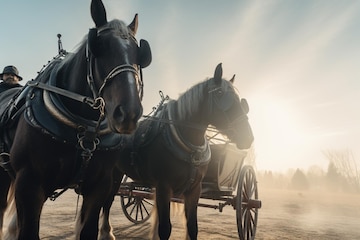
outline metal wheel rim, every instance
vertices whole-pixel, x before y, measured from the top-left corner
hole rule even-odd
[[[236,202],[236,214],[239,239],[244,240],[251,240],[255,239],[258,215],[258,208],[249,208],[247,205],[248,199],[254,199],[258,200],[258,191],[256,177],[255,172],[251,166],[244,166],[241,171],[240,174],[238,185],[237,197]]]
[[[125,196],[121,195],[120,197],[120,201],[122,209],[127,219],[132,222],[136,224],[140,224],[146,222],[150,217],[151,212],[154,205],[153,201],[142,196]],[[122,183],[124,183],[132,181],[129,177],[125,175],[122,180]]]
[[[138,224],[146,222],[150,217],[151,212],[153,205],[153,203],[149,200],[145,198],[141,197],[125,196],[121,196],[120,198],[121,202],[121,206],[124,213],[127,218],[132,222],[136,224]]]

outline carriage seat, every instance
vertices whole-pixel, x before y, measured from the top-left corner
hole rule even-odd
[[[245,157],[247,152],[237,149],[235,145],[231,144],[210,144],[211,152],[211,159],[209,163],[207,172],[202,182],[202,194],[208,194],[212,195],[220,191],[222,194],[230,193],[235,190],[237,185],[241,168],[243,165]]]

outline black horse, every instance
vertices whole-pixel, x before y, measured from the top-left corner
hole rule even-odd
[[[248,120],[247,114],[249,110],[246,99],[240,99],[233,85],[234,77],[229,81],[222,79],[222,67],[220,63],[216,68],[214,77],[196,85],[180,96],[178,100],[173,100],[165,104],[156,112],[155,116],[140,122],[138,129],[131,135],[124,136],[126,145],[118,158],[117,167],[114,172],[114,177],[120,180],[114,186],[113,190],[115,195],[119,188],[120,182],[124,173],[139,183],[156,188],[156,204],[159,223],[158,230],[160,239],[168,239],[171,233],[170,210],[170,199],[174,196],[182,196],[184,200],[188,235],[192,239],[196,239],[198,234],[197,215],[197,206],[201,191],[201,182],[206,172],[211,155],[209,144],[205,135],[207,129],[210,124],[228,137],[241,149],[246,149],[250,147],[253,141],[253,135]],[[109,212],[114,198],[113,194],[103,209],[103,219],[102,232],[110,231]]]
[[[122,134],[130,134],[136,129],[138,121],[142,114],[142,79],[141,68],[148,66],[151,61],[151,53],[148,43],[141,39],[139,46],[135,38],[138,25],[137,14],[129,26],[117,19],[108,22],[105,9],[101,0],[91,0],[91,15],[96,27],[90,30],[88,34],[75,53],[60,54],[43,69],[35,80],[29,82],[9,107],[8,115],[3,135],[4,149],[9,149],[9,154],[3,152],[1,156],[2,164],[8,172],[0,170],[0,206],[1,228],[4,212],[8,204],[7,197],[10,185],[15,195],[16,213],[10,226],[8,238],[13,239],[34,240],[39,238],[39,221],[44,202],[50,197],[56,197],[57,189],[73,188],[84,197],[76,228],[76,239],[98,239],[98,223],[100,210],[112,189],[113,176],[112,170],[118,157]],[[23,112],[13,112],[20,102],[24,102]]]

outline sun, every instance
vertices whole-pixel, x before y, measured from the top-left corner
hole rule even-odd
[[[249,115],[251,125],[255,135],[254,147],[257,158],[258,167],[262,169],[278,169],[287,166],[291,163],[291,159],[298,154],[301,149],[307,142],[306,132],[302,123],[301,118],[295,107],[284,102],[266,99],[266,101],[255,101],[251,102],[251,109]]]

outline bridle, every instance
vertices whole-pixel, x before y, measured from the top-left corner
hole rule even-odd
[[[130,72],[134,74],[137,81],[137,83],[140,101],[143,97],[143,88],[144,84],[143,84],[141,67],[132,65],[127,63],[125,64],[119,65],[113,68],[107,75],[104,79],[100,87],[96,91],[93,74],[93,67],[95,56],[94,57],[89,48],[89,42],[87,42],[86,47],[87,74],[87,81],[90,88],[92,92],[94,100],[102,97],[103,90],[108,83],[116,76],[124,72]],[[138,45],[137,41],[136,41],[135,37],[130,34],[130,36],[125,34],[120,34],[121,39],[128,39],[129,37]],[[106,31],[113,30],[113,28],[107,27],[98,30],[98,35]]]
[[[228,93],[228,91],[224,91],[222,86],[218,87],[209,86],[208,89],[208,106],[209,116],[212,116],[214,114],[215,110],[220,111],[222,116],[226,122],[227,128],[228,129],[223,129],[223,131],[230,132],[235,132],[237,131],[236,127],[236,123],[240,121],[247,121],[248,117],[244,110],[241,111],[245,114],[240,114],[239,116],[234,119],[230,118],[227,110],[232,106],[225,106],[227,103],[227,105],[231,105],[233,103],[227,102],[230,99],[220,99],[223,98],[228,94],[235,94],[235,90],[234,93]],[[233,99],[231,99],[231,101],[236,101]],[[239,105],[242,107],[241,104]]]
[[[98,90],[96,88],[93,75],[93,65],[96,57],[92,54],[89,48],[89,41],[86,42],[86,54],[87,73],[86,75],[87,83],[92,93],[92,97],[82,95],[65,89],[38,81],[28,81],[27,86],[43,89],[46,96],[44,99],[49,99],[49,94],[50,92],[87,104],[92,108],[99,111],[99,119],[97,119],[96,132],[105,116],[105,101],[102,96],[104,87],[119,74],[125,72],[130,72],[134,74],[137,81],[137,83],[140,100],[142,100],[143,92],[143,85],[141,67],[136,65],[134,66],[130,64],[123,64],[115,67],[107,74]],[[51,101],[47,101],[49,110],[57,119],[65,124],[74,128],[78,128],[78,124],[72,121],[58,111]],[[60,61],[68,54],[61,48],[57,56],[40,70],[40,73],[44,71],[50,65]],[[111,28],[105,28],[100,30],[96,30],[100,33],[106,30],[114,30]],[[122,33],[121,38],[128,38],[129,36],[125,36]],[[135,38],[130,34],[131,38],[137,43]]]
[[[226,122],[226,129],[222,129],[222,131],[232,134],[237,133],[236,124],[239,121],[244,121],[248,119],[247,115],[245,113],[240,115],[234,119],[229,116],[228,111],[231,106],[235,100],[233,95],[232,97],[224,100],[227,101],[231,101],[226,103],[222,103],[222,97],[227,96],[226,94],[236,94],[231,92],[225,91],[222,86],[218,87],[214,87],[212,84],[207,87],[207,92],[208,113],[203,116],[206,118],[211,118],[214,114],[218,114],[222,116]],[[175,111],[174,102],[176,101],[172,101],[167,104],[167,115],[168,119],[164,122],[169,125],[170,132],[173,138],[182,149],[187,152],[191,152],[194,151],[195,146],[191,145],[188,141],[184,140],[180,134],[179,134],[177,126],[180,126],[193,129],[202,130],[212,128],[209,126],[205,126],[202,124],[191,122],[185,122],[185,123],[177,121],[174,118],[176,110]],[[203,150],[207,144],[206,136],[204,136],[205,140],[205,144],[202,146],[198,146],[195,148],[200,148]],[[154,119],[155,121],[159,121],[159,119]],[[228,104],[230,106],[223,106]]]

